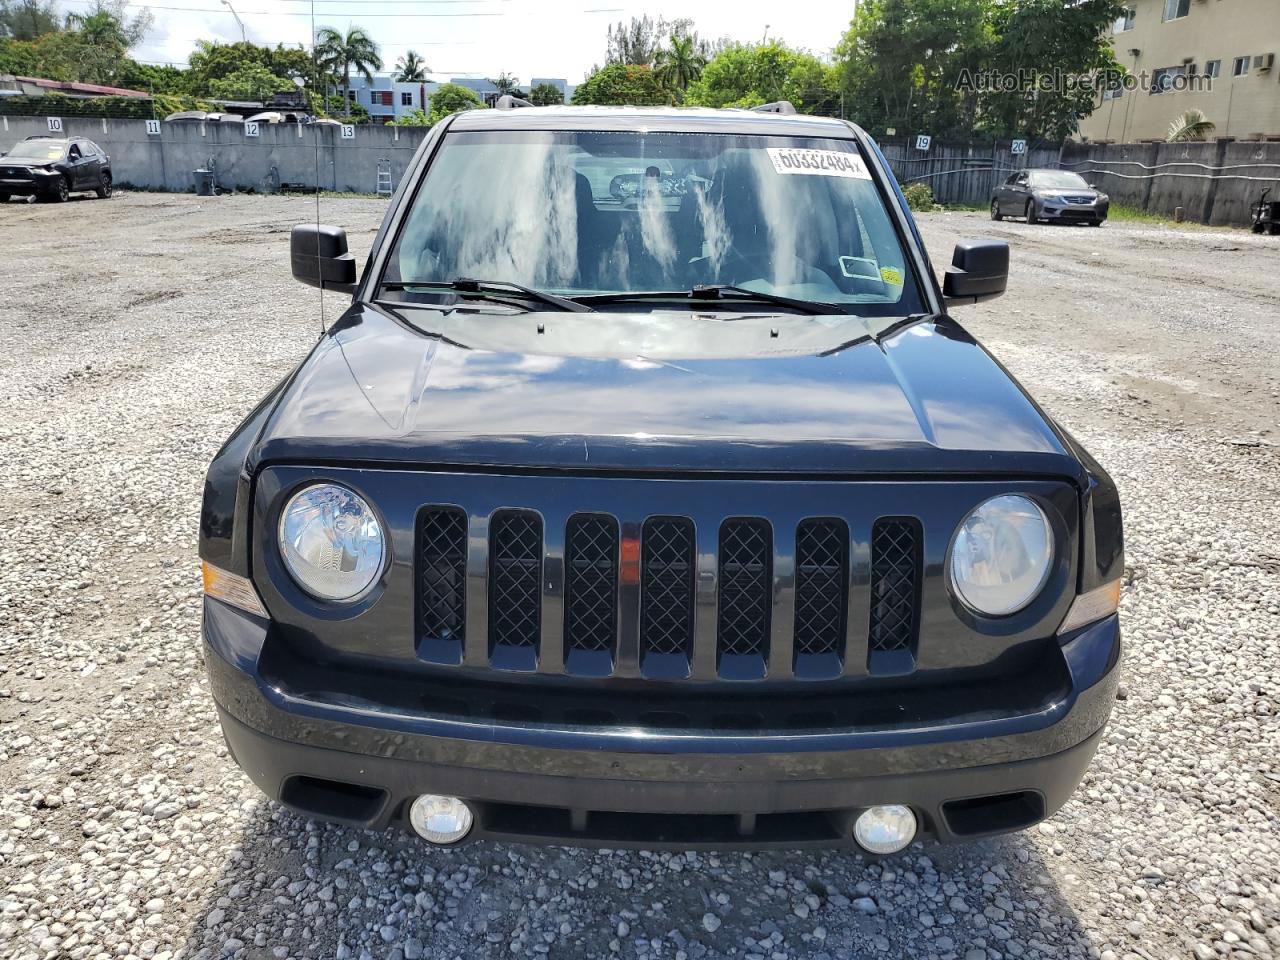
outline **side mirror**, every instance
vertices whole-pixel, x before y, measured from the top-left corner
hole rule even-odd
[[[345,230],[339,227],[308,223],[296,225],[291,231],[290,252],[293,278],[309,285],[346,293],[353,293],[356,285],[356,264],[353,255],[348,252]]]
[[[974,241],[958,243],[954,250],[952,265],[944,273],[943,292],[947,307],[971,304],[997,297],[1005,292],[1008,278],[1009,248],[1007,243],[992,241]]]

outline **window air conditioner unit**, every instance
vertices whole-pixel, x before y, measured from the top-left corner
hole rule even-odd
[[[1275,64],[1275,53],[1269,53],[1267,54],[1255,56],[1253,62],[1254,72],[1261,73],[1269,72]]]

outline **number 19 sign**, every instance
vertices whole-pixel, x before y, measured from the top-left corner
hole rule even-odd
[[[920,151],[926,152],[930,149],[931,143],[931,135],[917,135],[915,143],[915,148]]]

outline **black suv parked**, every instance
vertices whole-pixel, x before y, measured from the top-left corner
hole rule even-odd
[[[109,157],[92,141],[82,138],[61,139],[44,136],[32,136],[18,143],[6,154],[0,157],[0,202],[6,201],[10,196],[35,196],[58,202],[66,201],[72,192],[93,191],[100,198],[108,198],[112,191],[112,175]]]
[[[1025,827],[1056,811],[1083,776],[1113,705],[1121,646],[1117,613],[1123,557],[1119,497],[1110,478],[947,311],[1003,292],[1009,253],[1004,243],[961,243],[939,286],[905,202],[877,146],[855,125],[773,110],[499,109],[458,114],[432,128],[394,199],[360,279],[340,228],[295,226],[291,262],[299,280],[352,296],[351,306],[235,432],[207,471],[200,540],[205,582],[204,641],[213,694],[233,757],[268,795],[308,814],[365,826],[404,825],[442,845],[478,837],[616,846],[853,845],[886,855],[927,834],[946,841]]]

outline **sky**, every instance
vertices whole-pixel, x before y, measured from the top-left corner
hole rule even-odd
[[[505,70],[526,83],[532,77],[562,78],[575,85],[603,59],[608,25],[635,16],[691,17],[700,36],[710,39],[726,36],[739,41],[757,41],[766,35],[823,56],[836,44],[852,17],[854,0],[791,0],[781,6],[746,0],[647,0],[641,4],[618,0],[314,0],[316,25],[344,29],[357,24],[373,35],[388,70],[407,49],[416,49],[439,79],[451,76],[492,77]],[[132,51],[137,60],[184,65],[197,40],[239,41],[241,29],[223,0],[140,0],[129,9],[150,8],[155,20],[149,36]],[[257,43],[307,44],[311,35],[311,0],[229,0],[244,25],[247,40]],[[90,0],[61,0],[63,11],[83,9]]]

